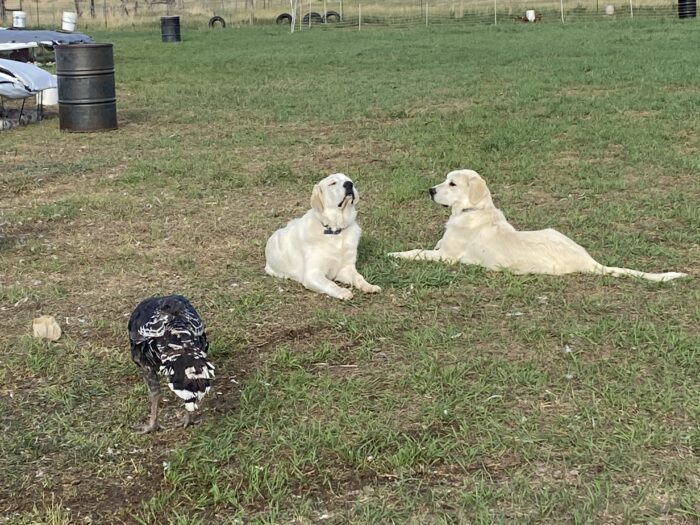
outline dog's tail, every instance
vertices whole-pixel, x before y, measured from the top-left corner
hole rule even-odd
[[[652,273],[639,271],[625,268],[611,267],[601,265],[597,263],[594,272],[599,272],[604,275],[621,276],[633,276],[657,282],[663,282],[688,276],[688,274],[679,272]]]

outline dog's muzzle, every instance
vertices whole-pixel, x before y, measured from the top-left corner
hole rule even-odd
[[[433,201],[436,193],[436,189],[433,187],[431,187],[428,191],[430,196]]]
[[[342,201],[339,203],[338,207],[342,207],[344,203],[348,201],[348,196],[351,200],[351,202],[354,202],[355,196],[353,183],[350,181],[346,181],[342,184],[345,191],[345,195]]]

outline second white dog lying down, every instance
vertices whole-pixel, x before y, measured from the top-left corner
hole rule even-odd
[[[357,250],[362,230],[356,222],[357,212],[355,206],[359,199],[359,195],[351,180],[341,172],[327,177],[314,186],[311,201],[312,208],[302,217],[292,220],[283,228],[278,230],[268,239],[266,247],[266,273],[275,277],[288,278],[301,282],[306,288],[340,299],[349,300],[353,295],[350,290],[337,285],[334,280],[354,287],[368,293],[375,293],[381,291],[380,287],[368,283],[356,269]]]
[[[445,182],[429,189],[430,197],[437,203],[452,209],[451,215],[446,225],[445,234],[432,251],[419,249],[387,254],[394,257],[422,260],[438,260],[478,265],[493,270],[506,269],[516,274],[538,273],[556,275],[580,272],[612,275],[617,276],[630,275],[654,281],[666,281],[688,275],[679,272],[649,273],[623,268],[603,266],[594,260],[583,247],[556,230],[518,231],[507,222],[502,212],[494,206],[491,195],[484,180],[473,170],[457,170],[449,173]]]

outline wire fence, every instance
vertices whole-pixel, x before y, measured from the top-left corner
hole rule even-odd
[[[359,30],[383,26],[402,27],[447,24],[571,23],[583,20],[598,21],[643,18],[696,18],[696,0],[373,0],[172,0],[0,0],[0,17],[5,24],[11,23],[12,11],[19,10],[26,12],[27,27],[60,28],[62,12],[78,12],[78,30],[87,30],[97,27],[118,27],[156,23],[161,16],[179,15],[183,24],[205,24],[214,16],[220,16],[227,25],[251,25],[274,24],[287,27],[291,31],[302,31],[322,27],[350,28]],[[212,25],[222,25],[219,20]]]

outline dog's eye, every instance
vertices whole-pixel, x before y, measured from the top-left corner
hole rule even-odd
[[[457,185],[453,182],[449,182],[449,186],[455,186]]]
[[[330,184],[328,185],[331,186],[332,186],[337,184],[338,183],[334,182]]]

